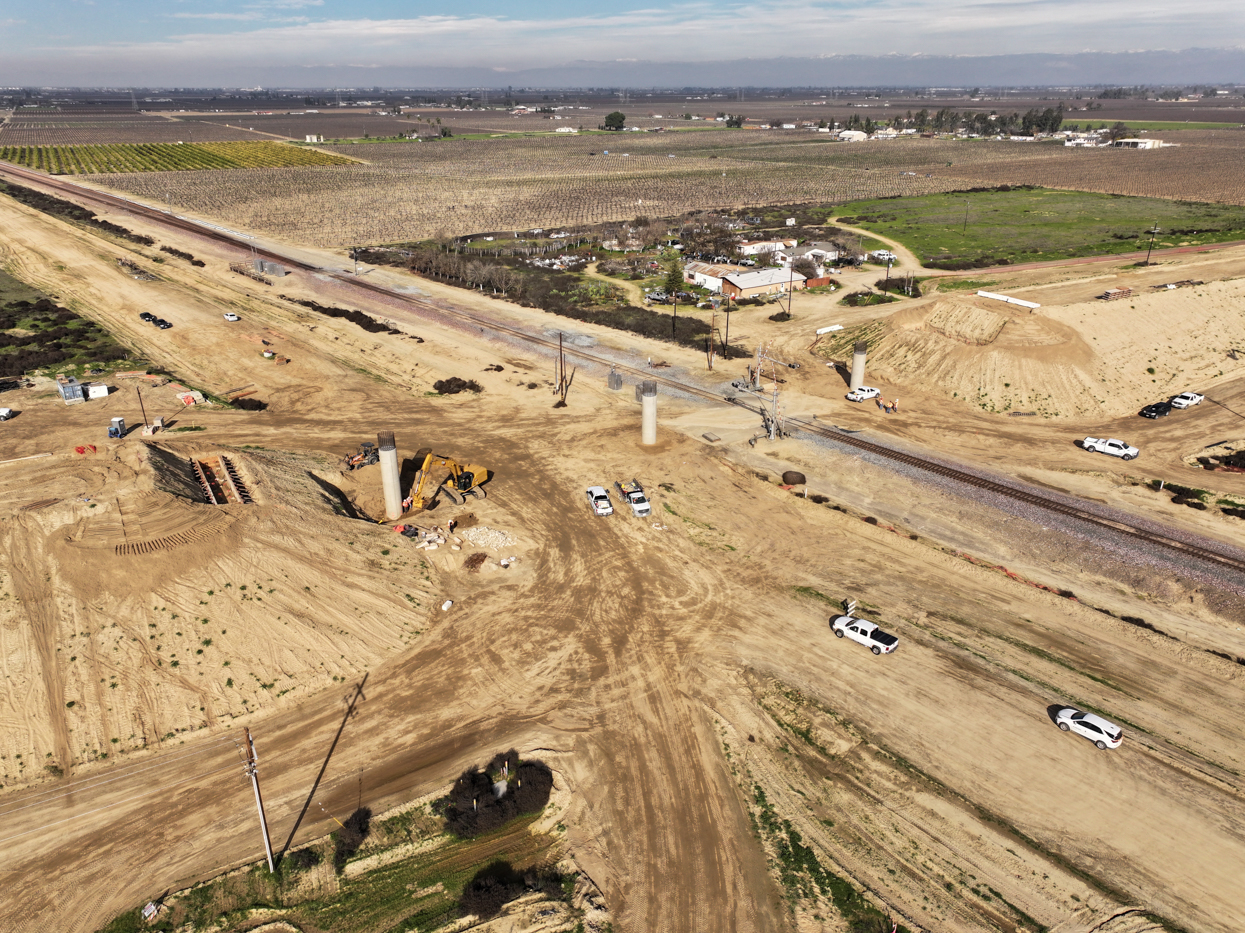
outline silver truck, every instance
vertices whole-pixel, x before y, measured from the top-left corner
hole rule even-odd
[[[630,506],[635,517],[647,517],[652,514],[651,505],[638,481],[634,479],[629,482],[616,482],[615,486],[624,501]]]

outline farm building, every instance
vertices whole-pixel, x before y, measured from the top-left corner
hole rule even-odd
[[[785,269],[763,269],[741,273],[733,273],[722,278],[721,293],[734,298],[743,298],[763,295],[785,293],[789,286],[795,291],[805,288],[805,277],[798,273],[794,273]]]
[[[720,293],[722,289],[722,281],[725,276],[748,271],[744,267],[733,265],[726,265],[692,261],[685,264],[684,269],[684,278],[687,283],[706,288],[715,293]]]
[[[826,242],[814,242],[805,245],[777,250],[774,254],[775,261],[780,262],[784,266],[798,259],[807,257],[819,266],[839,259],[839,253],[834,244]]]
[[[837,138],[842,141],[853,142],[863,141],[869,139],[868,135],[862,131],[854,130],[844,130],[839,133]]]
[[[795,247],[798,241],[794,239],[781,239],[779,240],[766,240],[744,241],[739,244],[738,251],[740,255],[749,256],[757,255],[763,252],[772,252]]]
[[[1144,139],[1130,138],[1128,139],[1118,139],[1113,142],[1112,146],[1117,148],[1140,149],[1158,149],[1163,147],[1163,140],[1153,139]]]

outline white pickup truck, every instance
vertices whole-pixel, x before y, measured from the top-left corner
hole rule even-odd
[[[1185,409],[1201,403],[1204,399],[1204,395],[1192,392],[1186,392],[1171,398],[1171,404],[1174,408],[1181,409]]]
[[[1124,441],[1113,438],[1103,438],[1085,437],[1081,445],[1087,451],[1102,453],[1120,458],[1127,461],[1135,459],[1139,454],[1139,449],[1129,445]]]
[[[641,485],[634,479],[629,482],[616,482],[615,485],[622,498],[631,508],[635,517],[649,517],[652,513],[651,504],[647,498]]]

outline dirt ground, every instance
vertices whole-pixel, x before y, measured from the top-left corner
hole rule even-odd
[[[757,792],[820,859],[908,929],[1142,932],[1168,922],[1188,930],[1236,931],[1245,923],[1237,895],[1244,839],[1242,665],[1210,652],[1245,658],[1241,583],[1132,565],[1127,557],[803,439],[747,444],[759,425],[748,412],[662,395],[659,444],[641,446],[633,391],[608,392],[603,370],[580,369],[566,409],[552,409],[551,361],[536,350],[299,272],[270,289],[224,271],[228,253],[206,241],[126,223],[208,261],[206,269],[140,259],[161,281],[136,282],[112,261],[126,249],[2,200],[4,267],[98,321],[191,386],[217,395],[252,386],[267,412],[181,407],[169,387],[143,389],[148,413],[200,431],[106,440],[109,417],[142,423],[132,379],[106,399],[65,407],[45,383],[1,397],[19,416],[0,426],[0,663],[0,760],[8,882],[0,906],[3,929],[88,931],[141,900],[261,856],[261,839],[235,744],[243,725],[254,730],[273,843],[313,838],[334,828],[321,811],[386,808],[436,791],[465,767],[509,746],[546,759],[571,793],[563,820],[568,850],[603,892],[620,931],[844,930],[825,896],[793,884]],[[797,296],[789,325],[737,315],[732,329],[803,364],[783,385],[786,412],[879,434],[1238,544],[1245,524],[1179,507],[1131,482],[1154,475],[1245,498],[1245,476],[1192,471],[1183,456],[1241,432],[1245,387],[1236,369],[1211,378],[1205,342],[1220,352],[1245,252],[1141,273],[1214,283],[1136,301],[1147,330],[1181,321],[1160,385],[1208,391],[1208,403],[1151,424],[1128,414],[1147,383],[1123,363],[1130,338],[1146,359],[1155,352],[1127,315],[1089,303],[1105,269],[1024,271],[998,287],[1043,303],[1043,324],[1101,344],[1084,371],[1121,373],[1096,411],[1015,420],[947,396],[952,382],[883,358],[874,383],[903,400],[899,415],[845,402],[842,378],[812,351],[817,326],[866,324],[875,316]],[[377,503],[377,466],[343,476],[338,460],[380,430],[394,430],[403,457],[424,446],[491,467],[488,499],[421,515],[428,525],[467,515],[514,538],[504,547],[418,550],[388,527],[341,513]],[[673,374],[715,385],[743,374],[742,362],[707,374],[696,354],[576,323],[603,355],[670,359]],[[235,461],[256,502],[216,507],[193,501],[184,462],[223,455]],[[880,658],[829,633],[826,616],[846,596],[902,639],[898,652]],[[655,498],[653,520],[590,517],[582,490],[635,475]],[[546,332],[556,318],[377,269],[373,278]],[[1125,745],[1107,753],[1057,730],[1049,717],[1060,704],[1093,705],[1124,726]],[[356,308],[390,319],[403,335],[374,335],[275,298],[273,292]],[[1070,441],[1087,433],[1121,435],[1144,449],[1131,465],[1077,451]],[[893,327],[923,332],[946,297],[886,306]],[[430,383],[451,374],[480,381],[482,394],[430,398]],[[779,488],[776,477],[795,466],[822,504]],[[346,699],[366,676],[363,702],[345,721]],[[478,576],[461,568],[474,549],[489,555]],[[144,309],[171,319],[164,332],[137,320]],[[292,361],[280,367],[262,357],[265,342]]]

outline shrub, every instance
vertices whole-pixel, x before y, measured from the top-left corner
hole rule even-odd
[[[458,394],[465,391],[479,394],[482,390],[482,386],[474,380],[464,380],[458,377],[450,377],[449,379],[436,381],[433,385],[433,389],[438,393],[444,395]]]
[[[396,335],[401,335],[402,331],[380,322],[366,314],[356,310],[351,310],[330,306],[323,306],[312,300],[290,298],[284,294],[277,297],[307,308],[317,313],[328,317],[345,319],[355,324],[369,333],[386,333]]]
[[[517,751],[512,749],[503,755],[496,756],[484,772],[474,765],[462,773],[447,796],[433,806],[444,817],[446,830],[461,838],[471,838],[497,829],[516,816],[540,811],[547,804],[553,785],[553,776],[549,768],[540,761],[520,761]],[[501,778],[503,765],[508,765],[509,781],[499,797],[494,787]]]
[[[264,411],[268,407],[267,403],[253,397],[237,398],[231,402],[232,407],[243,410],[252,411]]]
[[[318,850],[311,848],[303,848],[289,854],[287,860],[293,869],[300,870],[305,870],[313,867],[321,863],[322,857]]]
[[[474,915],[486,920],[496,916],[505,904],[519,897],[524,891],[524,880],[508,862],[497,861],[478,872],[464,888],[460,901],[460,911],[462,915]]]
[[[342,871],[346,863],[358,850],[366,839],[370,826],[372,811],[366,807],[361,807],[351,814],[335,835],[336,843],[334,857],[334,866],[338,872]]]

